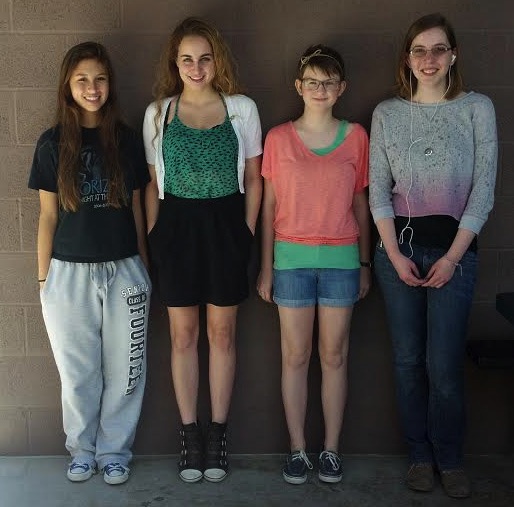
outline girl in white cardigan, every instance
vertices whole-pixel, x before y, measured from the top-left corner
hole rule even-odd
[[[179,475],[186,482],[196,482],[202,478],[214,482],[222,481],[228,472],[226,445],[226,425],[235,371],[235,331],[238,305],[248,296],[247,265],[261,200],[262,184],[260,175],[261,131],[257,109],[252,99],[237,94],[240,88],[228,47],[217,30],[201,19],[187,18],[176,27],[163,53],[155,88],[157,100],[147,108],[144,124],[145,149],[151,177],[146,194],[146,206],[150,247],[162,300],[168,309],[172,349],[171,367],[175,392],[182,421]],[[199,306],[204,304],[206,308],[209,347],[209,376],[211,399],[211,421],[208,426],[205,445],[197,418]]]

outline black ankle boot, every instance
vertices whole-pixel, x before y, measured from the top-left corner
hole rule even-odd
[[[201,429],[198,423],[191,423],[186,425],[182,425],[180,432],[181,440],[181,449],[180,460],[178,466],[180,478],[185,482],[191,483],[196,482],[202,479],[204,467],[204,453]]]
[[[220,482],[227,476],[229,468],[228,463],[227,449],[226,432],[226,423],[222,424],[214,422],[211,422],[208,427],[207,434],[204,478],[211,482]]]

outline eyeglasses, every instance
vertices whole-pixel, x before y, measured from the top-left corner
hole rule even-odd
[[[301,80],[301,81],[304,88],[310,91],[317,91],[321,85],[325,91],[330,92],[338,91],[340,86],[341,81],[336,79],[330,79],[321,81],[311,78],[305,78]]]
[[[431,48],[426,48],[421,46],[417,46],[413,48],[408,52],[413,58],[420,59],[426,57],[429,52],[436,58],[440,57],[445,54],[453,48],[448,47],[444,45],[437,45]]]

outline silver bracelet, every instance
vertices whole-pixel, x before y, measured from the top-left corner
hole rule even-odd
[[[459,263],[452,260],[445,254],[444,253],[443,257],[456,268],[459,268],[461,276],[462,276],[462,265]]]

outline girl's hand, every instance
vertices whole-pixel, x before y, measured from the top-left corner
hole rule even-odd
[[[416,287],[424,284],[425,280],[421,278],[417,267],[415,263],[404,255],[400,253],[392,259],[390,259],[400,279],[405,283],[410,286]]]
[[[273,302],[272,297],[272,270],[261,270],[258,277],[257,282],[256,288],[259,295],[264,301],[271,303]]]
[[[444,286],[454,275],[457,264],[453,262],[444,256],[434,263],[427,274],[426,278],[422,286],[425,287],[440,288]]]
[[[368,293],[370,289],[371,285],[371,269],[368,267],[360,267],[360,280],[359,299],[363,299]]]

